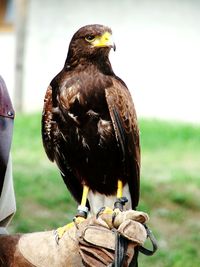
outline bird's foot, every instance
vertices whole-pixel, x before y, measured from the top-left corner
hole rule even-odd
[[[74,216],[73,222],[76,227],[79,225],[77,224],[79,224],[86,220],[86,218],[80,216],[76,216],[75,218]]]
[[[60,239],[61,239],[66,232],[75,226],[77,227],[78,225],[79,224],[84,221],[85,221],[85,218],[77,216],[75,218],[74,216],[73,222],[67,224],[62,227],[57,228],[54,233],[55,234],[55,238],[58,245]]]
[[[88,212],[88,208],[84,206],[79,205],[81,206],[78,207],[78,211],[76,216],[74,217],[73,222],[70,223],[62,227],[59,227],[56,231],[55,229],[55,234],[56,242],[58,243],[59,241],[65,233],[66,232],[70,229],[75,226],[77,227],[78,225],[79,224],[84,221],[87,217]]]
[[[104,207],[100,208],[96,215],[97,220],[99,216],[105,214],[111,214],[113,218],[113,220],[114,220],[118,213],[122,212],[123,210],[124,205],[125,205],[128,200],[126,197],[120,197],[122,198],[118,198],[114,204],[114,209],[112,209],[108,207]]]
[[[99,216],[103,214],[113,214],[113,209],[112,209],[108,207],[104,207],[100,208],[96,215],[97,220]]]
[[[115,219],[118,214],[123,211],[123,208],[128,201],[129,200],[125,197],[120,197],[122,198],[118,198],[114,204],[114,208],[112,216],[112,223],[114,224]]]
[[[116,202],[114,204],[114,210],[119,209],[121,211],[123,211],[123,208],[128,201],[129,200],[125,197],[120,197],[122,198],[117,198]]]
[[[70,222],[72,223],[69,223],[65,225],[62,227],[57,228],[54,232],[56,241],[57,243],[57,245],[60,239],[61,239],[65,232],[72,228],[73,226],[74,228],[74,222]]]

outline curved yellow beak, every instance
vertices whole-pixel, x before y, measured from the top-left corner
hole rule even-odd
[[[99,36],[98,35],[92,43],[93,46],[96,47],[109,47],[113,48],[114,52],[116,49],[116,47],[114,42],[113,41],[112,34],[108,32],[105,32],[103,35]]]

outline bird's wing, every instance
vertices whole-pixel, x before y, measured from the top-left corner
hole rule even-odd
[[[48,157],[51,161],[55,161],[59,168],[64,181],[69,190],[73,196],[76,200],[76,201],[80,203],[82,195],[82,186],[68,165],[67,160],[63,154],[59,152],[62,150],[62,141],[60,141],[61,137],[61,134],[57,124],[56,120],[54,120],[54,111],[56,114],[56,109],[53,105],[52,96],[52,88],[50,85],[47,89],[44,101],[44,105],[42,117],[42,135],[43,145],[45,149],[46,153]]]
[[[132,208],[135,209],[137,206],[139,201],[140,173],[140,152],[139,135],[139,131],[136,114],[133,102],[130,94],[128,90],[124,84],[117,79],[113,80],[113,85],[105,90],[105,94],[111,118],[115,132],[116,138],[120,147],[122,156],[122,161],[124,165],[124,170],[127,175],[132,204]]]
[[[43,111],[42,118],[42,135],[43,145],[45,149],[46,153],[48,157],[51,161],[54,161],[54,149],[53,142],[54,138],[53,134],[56,129],[56,125],[53,122],[53,116],[52,109],[53,111],[52,98],[52,88],[49,84],[49,87],[48,87],[45,95]]]

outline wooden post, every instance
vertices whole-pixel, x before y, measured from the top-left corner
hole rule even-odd
[[[15,77],[15,82],[14,99],[14,103],[15,109],[18,113],[23,111],[23,94],[24,90],[23,85],[24,65],[24,51],[26,40],[26,29],[27,21],[28,1],[26,0],[16,0],[15,4],[16,12],[15,24],[16,30],[16,56]]]

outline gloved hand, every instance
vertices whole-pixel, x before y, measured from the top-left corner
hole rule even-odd
[[[75,267],[91,266],[99,267],[108,266],[114,261],[115,245],[115,236],[117,232],[129,240],[124,266],[128,266],[128,265],[134,254],[134,247],[137,245],[142,245],[146,239],[147,235],[144,226],[141,224],[148,220],[148,215],[142,212],[128,210],[130,211],[119,212],[113,222],[112,218],[112,214],[102,214],[97,218],[94,216],[75,226],[69,229],[57,243],[55,238],[54,231],[50,231],[33,233],[20,235],[0,236],[0,267],[45,267],[49,266],[54,267]]]
[[[134,250],[135,246],[139,246],[143,245],[147,237],[146,231],[142,223],[147,222],[148,218],[148,214],[138,211],[129,210],[117,213],[113,222],[113,214],[107,214],[103,213],[97,218],[93,217],[87,221],[86,225],[82,224],[78,226],[79,228],[77,232],[79,241],[80,253],[84,263],[89,267],[100,267],[109,266],[114,260],[115,253],[116,235],[119,234],[129,240],[127,249],[125,257],[124,266],[128,266],[134,254]]]

